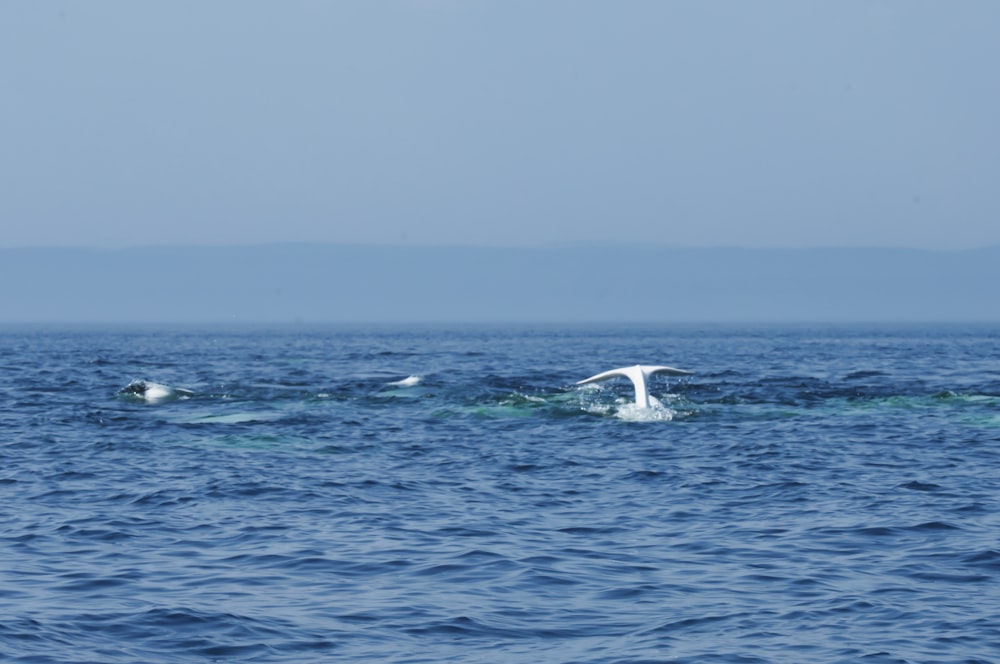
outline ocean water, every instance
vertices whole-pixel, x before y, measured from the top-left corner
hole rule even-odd
[[[1000,328],[995,326],[359,327],[0,327],[0,660],[15,662],[877,662],[1000,662]],[[628,380],[576,387],[578,379],[634,363],[674,365],[696,374],[650,383],[660,407],[636,410]],[[158,399],[121,391],[135,379],[164,385]]]

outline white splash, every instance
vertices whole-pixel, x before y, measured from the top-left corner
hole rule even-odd
[[[633,403],[624,404],[616,410],[614,416],[625,421],[641,422],[662,421],[672,421],[677,412],[665,406],[653,397],[650,397],[651,405],[647,407],[639,406]]]
[[[665,405],[653,395],[649,395],[649,406],[641,406],[630,400],[622,398],[616,399],[614,403],[609,403],[605,400],[594,400],[587,398],[583,407],[586,412],[606,417],[612,417],[626,421],[635,422],[671,421],[681,413]],[[603,386],[595,384],[587,384],[580,388],[589,392],[603,392]],[[667,395],[671,398],[675,395]]]

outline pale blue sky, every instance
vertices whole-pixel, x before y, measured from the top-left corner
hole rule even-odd
[[[1000,1],[742,1],[431,0],[407,2],[242,1],[0,1],[0,246],[65,245],[99,246],[299,242],[532,246],[576,242],[651,243],[680,246],[782,247],[868,245],[961,249],[1000,244]]]

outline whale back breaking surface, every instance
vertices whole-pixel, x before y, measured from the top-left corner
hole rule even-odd
[[[147,380],[132,380],[117,393],[123,397],[137,399],[149,402],[158,402],[175,399],[192,397],[194,393],[189,390],[178,388]]]

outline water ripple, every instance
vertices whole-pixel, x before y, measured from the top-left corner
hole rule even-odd
[[[569,330],[451,329],[176,330],[7,333],[0,384],[0,544],[5,552],[0,581],[0,656],[12,662],[363,661],[739,662],[1000,661],[1000,584],[997,382],[1000,336],[992,330],[818,329],[601,330],[583,327]],[[629,400],[629,384],[579,391],[574,382],[601,369],[656,355],[664,348],[699,372],[692,378],[655,386],[656,396],[673,411],[673,418],[634,423],[615,416]],[[152,403],[121,399],[116,392],[136,377],[191,391],[190,398]]]

